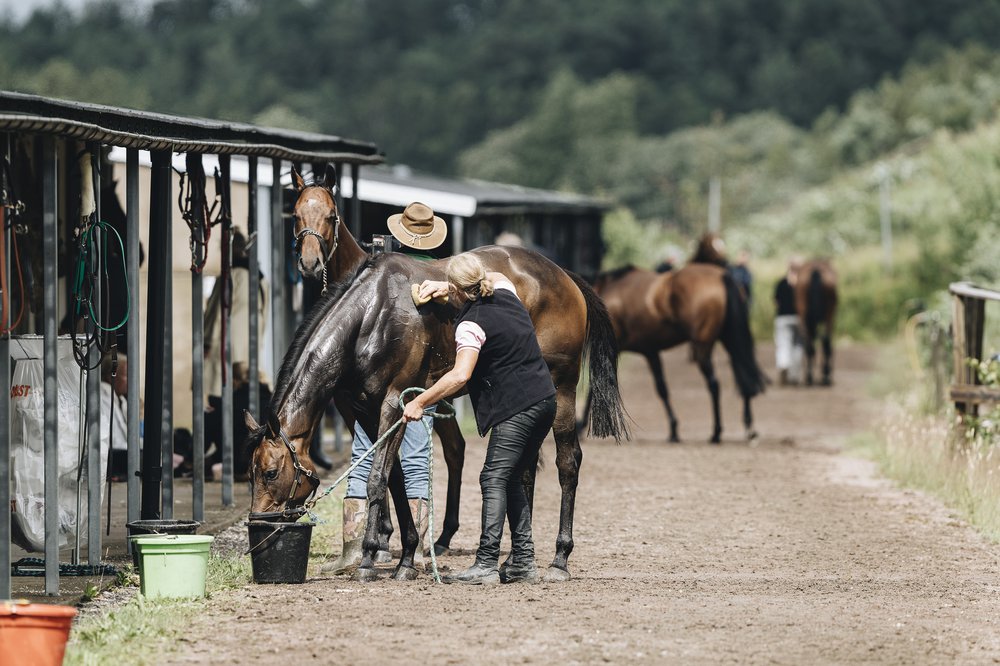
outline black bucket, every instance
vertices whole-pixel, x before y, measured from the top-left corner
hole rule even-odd
[[[138,549],[133,547],[131,537],[155,534],[184,535],[195,534],[201,523],[193,520],[140,520],[127,523],[127,534],[129,538],[129,547],[132,553],[134,569],[139,570],[139,558]]]
[[[305,581],[309,556],[313,522],[274,522],[258,520],[252,520],[247,523],[253,577],[254,583],[301,583]]]

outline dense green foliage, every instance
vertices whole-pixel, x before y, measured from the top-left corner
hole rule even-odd
[[[567,86],[597,86],[610,77],[631,88],[635,113],[621,132],[660,136],[680,127],[708,123],[716,112],[726,117],[755,110],[773,110],[799,126],[809,126],[827,107],[842,108],[853,92],[897,71],[915,55],[927,61],[944,47],[973,40],[988,44],[1000,42],[1000,0],[930,0],[913,4],[898,0],[713,0],[633,0],[624,4],[599,0],[200,0],[159,0],[147,12],[124,0],[97,0],[80,17],[59,9],[35,12],[24,26],[0,25],[0,86],[95,101],[212,117],[273,122],[372,139],[385,149],[390,159],[441,172],[454,171],[458,153],[542,107]]]
[[[600,195],[620,206],[606,221],[607,265],[656,263],[671,247],[675,257],[706,224],[708,181],[718,176],[722,183],[722,222],[729,244],[752,250],[762,283],[754,313],[757,331],[764,331],[770,316],[768,293],[789,254],[832,255],[842,275],[841,332],[864,338],[891,332],[911,305],[959,277],[1000,285],[1000,164],[1000,129],[995,123],[1000,101],[1000,56],[990,48],[1000,41],[1000,1],[802,0],[713,1],[495,0],[158,0],[144,11],[123,0],[97,0],[79,15],[59,10],[36,11],[24,25],[0,24],[0,87],[97,102],[329,132],[376,141],[391,160],[428,170]],[[879,239],[879,172],[891,187],[896,259],[891,273],[883,270]]]

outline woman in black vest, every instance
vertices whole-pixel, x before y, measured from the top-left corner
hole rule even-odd
[[[551,428],[556,411],[555,388],[540,349],[532,323],[510,280],[500,273],[486,272],[477,255],[466,253],[452,257],[447,270],[448,282],[426,281],[420,287],[421,298],[451,294],[461,308],[456,320],[455,334],[457,346],[455,367],[407,405],[403,415],[409,422],[421,418],[424,407],[456,393],[468,384],[480,436],[492,429],[480,481],[483,497],[482,532],[475,562],[469,569],[445,578],[446,582],[481,584],[538,580],[531,530],[531,510],[522,480],[525,471],[536,464],[539,447]],[[512,552],[505,566],[498,570],[499,553],[505,515],[510,523]]]

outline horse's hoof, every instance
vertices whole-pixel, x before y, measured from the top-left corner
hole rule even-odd
[[[435,544],[434,547],[435,556],[439,557],[442,556],[450,554],[450,547],[445,545],[439,544]]]
[[[418,573],[416,569],[412,567],[405,567],[400,564],[395,570],[392,576],[393,580],[400,581],[411,581],[417,579]]]
[[[672,433],[668,439],[668,442],[676,444],[681,442],[681,440],[677,434],[676,433]]]
[[[569,571],[555,566],[550,566],[546,572],[542,579],[545,582],[565,582],[570,580],[571,576]]]
[[[391,554],[388,550],[379,550],[376,554],[374,559],[375,563],[380,564],[391,562],[393,558]]]
[[[359,568],[355,572],[352,579],[358,582],[375,582],[378,578],[377,571],[373,568]]]
[[[831,379],[827,377],[821,381],[821,385],[825,387],[829,387],[833,385],[832,379]]]
[[[747,441],[753,441],[757,439],[759,435],[758,434],[756,430],[749,430],[746,435],[746,436]]]
[[[721,435],[717,434],[711,437],[709,441],[710,444],[717,445],[721,444]]]

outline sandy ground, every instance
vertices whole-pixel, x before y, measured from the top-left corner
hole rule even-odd
[[[684,349],[664,355],[684,444],[665,443],[665,419],[641,359],[623,357],[622,382],[627,406],[636,423],[633,441],[620,447],[605,441],[585,441],[570,583],[487,587],[435,586],[428,576],[408,584],[385,579],[365,585],[342,578],[315,578],[300,586],[254,586],[213,596],[183,641],[161,657],[166,664],[288,663],[312,659],[319,663],[734,663],[988,663],[1000,661],[998,550],[931,499],[881,481],[870,463],[839,453],[852,434],[869,428],[872,416],[865,388],[876,354],[870,347],[840,348],[833,389],[773,388],[755,403],[760,440],[754,447],[741,441],[740,410],[726,359],[719,357],[726,428],[722,447],[705,444],[710,430],[708,395]],[[467,459],[462,527],[456,537],[457,554],[441,560],[454,569],[469,565],[478,535],[479,496],[477,479],[485,446],[473,439]],[[549,463],[539,476],[534,530],[540,562],[547,564],[553,554],[558,512],[558,483],[549,445]],[[760,346],[762,365],[771,367],[770,347]],[[437,497],[444,498],[444,475],[439,473]]]

